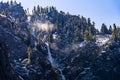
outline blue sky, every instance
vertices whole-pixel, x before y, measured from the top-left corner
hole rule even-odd
[[[77,15],[79,14],[88,18],[89,16],[93,22],[94,20],[96,24],[97,29],[98,28],[100,28],[101,24],[104,23],[108,26],[111,24],[116,23],[119,27],[120,25],[120,0],[15,0],[18,2],[22,2],[22,6],[23,4],[24,8],[28,8],[28,6],[31,10],[32,9],[34,5],[38,5],[39,3],[39,5],[44,7],[47,6],[55,6],[59,11],[61,10],[65,12],[70,12],[68,13]],[[9,1],[7,0],[2,0],[5,1]]]

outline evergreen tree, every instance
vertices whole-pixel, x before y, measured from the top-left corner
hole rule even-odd
[[[113,24],[113,29],[114,27],[112,35],[112,39],[115,40],[117,39],[117,28],[115,24]]]
[[[101,33],[104,34],[109,34],[109,32],[106,25],[103,23],[101,27]]]
[[[91,33],[92,35],[96,35],[95,23],[96,22],[92,22],[92,24],[90,28]]]
[[[91,21],[89,17],[88,20],[88,27],[91,26]]]
[[[40,12],[40,6],[38,4],[37,8],[37,12]]]
[[[91,32],[91,30],[89,26],[84,33],[84,39],[87,41],[96,41],[96,39],[95,34],[94,36]]]
[[[117,28],[115,23],[114,25],[113,23],[114,30],[113,30],[111,39],[115,41],[119,41],[120,39],[120,28]]]
[[[21,6],[21,2],[19,2],[20,7]]]
[[[14,4],[17,4],[16,0],[15,2],[14,0]]]
[[[13,5],[13,1],[11,0],[10,3],[10,5]]]
[[[44,9],[41,7],[40,6],[41,13],[44,13]]]
[[[112,34],[112,26],[110,24],[109,29],[109,34]]]
[[[84,41],[82,32],[79,27],[77,27],[75,31],[74,43],[83,41],[83,39]]]
[[[95,22],[93,20],[92,25],[94,28],[95,26]]]
[[[113,25],[114,30],[118,29],[117,28],[115,22]]]
[[[35,5],[33,11],[36,12],[36,8]]]
[[[45,13],[48,13],[48,8],[46,7]]]
[[[9,5],[9,1],[7,1],[8,6]]]
[[[30,13],[29,12],[29,8],[27,8],[27,12],[28,16]]]

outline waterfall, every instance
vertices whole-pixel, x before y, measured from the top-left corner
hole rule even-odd
[[[62,78],[62,80],[66,80],[64,74],[63,76],[62,71],[59,67],[58,69],[60,72],[60,74]]]
[[[44,43],[46,44],[48,53],[48,59],[53,67],[55,67],[55,64],[50,51],[49,43],[48,42]]]
[[[60,77],[61,75],[62,80],[66,80],[64,75],[62,74],[62,70],[59,68],[57,62],[56,64],[51,54],[49,44],[50,43],[46,42],[45,43],[47,47],[48,55],[48,59],[50,62],[52,66],[53,67],[57,68],[60,72]]]

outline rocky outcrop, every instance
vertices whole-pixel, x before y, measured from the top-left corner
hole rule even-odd
[[[10,48],[11,54],[10,55],[12,59],[16,59],[14,58],[19,59],[21,57],[26,57],[24,56],[28,54],[26,54],[27,48],[27,47],[23,40],[21,40],[21,38],[15,35],[11,29],[13,26],[11,26],[8,24],[6,25],[1,23],[4,23],[5,20],[2,18],[0,18],[0,20],[2,20],[4,21],[1,21],[0,26],[0,40],[5,42],[8,47]],[[11,24],[10,21],[9,23]]]
[[[8,48],[4,43],[5,42],[0,41],[0,79],[3,80],[20,80],[16,74],[15,73],[13,69],[10,64],[9,59],[10,52]]]
[[[105,40],[105,43],[103,44],[100,42],[101,45],[97,44],[97,42],[82,39],[84,35],[84,31],[87,30],[87,27],[91,26],[91,29],[94,34],[95,29],[92,29],[94,24],[92,25],[89,18],[87,22],[86,18],[73,15],[68,14],[70,13],[65,14],[64,12],[58,12],[54,7],[50,7],[51,10],[45,13],[46,12],[38,12],[34,11],[33,13],[35,13],[31,16],[31,20],[29,23],[27,20],[25,12],[20,4],[15,3],[13,6],[13,4],[5,3],[1,2],[0,5],[0,57],[0,80],[33,80],[63,80],[62,75],[64,75],[65,79],[68,80],[120,80],[120,42],[118,41],[113,42],[109,39]],[[29,24],[35,24],[33,23],[37,21],[44,22],[49,21],[53,24],[55,25],[56,29],[48,33],[44,31],[39,31],[34,35],[31,34],[36,30],[32,30],[33,26]],[[49,37],[48,39],[49,43],[50,46],[46,46],[44,41],[44,36]],[[54,58],[57,67],[53,66],[52,60],[48,57],[49,53],[52,58]],[[55,37],[56,35],[56,38],[52,38]]]

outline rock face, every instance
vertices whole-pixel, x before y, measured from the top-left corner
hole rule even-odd
[[[0,26],[0,40],[5,42],[10,49],[11,53],[10,57],[11,55],[11,58],[18,58],[22,56],[23,58],[25,55],[27,50],[27,46],[25,44],[23,40],[21,40],[21,38],[16,35],[15,34],[13,31],[14,30],[12,25],[11,27],[10,25],[12,24],[9,20],[7,24],[4,23],[6,19],[2,18],[0,18],[1,21]],[[11,30],[12,28],[13,30]]]
[[[20,80],[16,74],[15,73],[13,69],[10,64],[9,59],[9,57],[10,53],[8,48],[4,43],[0,41],[0,79],[3,80]]]
[[[111,42],[108,37],[107,39],[104,38],[100,38],[100,36],[98,36],[98,42],[92,41],[87,41],[83,39],[83,37],[84,33],[79,33],[86,29],[88,28],[87,27],[91,25],[93,27],[89,20],[87,23],[87,19],[83,17],[81,18],[77,16],[72,15],[63,13],[64,12],[59,12],[53,7],[49,8],[52,10],[46,13],[44,12],[42,13],[38,12],[34,13],[31,17],[31,22],[27,21],[26,15],[21,5],[16,3],[13,5],[14,4],[5,3],[1,2],[0,5],[0,57],[0,80],[60,80],[64,79],[69,80],[120,80],[120,42],[118,41]],[[58,25],[57,30],[53,30],[50,34],[44,31],[40,31],[36,32],[31,30],[31,25],[28,24],[32,24],[37,21],[38,19],[40,22],[44,22],[49,21],[53,24]],[[57,67],[56,68],[53,64],[53,59],[50,58],[53,57]],[[48,42],[47,41],[48,38],[49,45],[45,45],[44,41]],[[46,40],[44,40],[44,36],[47,36]],[[9,9],[6,12],[5,9]],[[65,78],[62,78],[63,74]],[[37,34],[33,35],[34,32]],[[75,28],[78,26],[80,28]],[[78,32],[74,34],[73,35],[74,32]]]
[[[103,48],[104,51],[101,51],[100,54],[102,55],[97,56],[95,60],[93,61],[91,69],[92,69],[94,77],[95,75],[96,77],[96,79],[105,80],[119,80],[120,78],[119,74],[120,75],[119,69],[120,70],[119,68],[120,66],[119,62],[120,64],[120,58],[119,49],[120,45],[119,47],[120,42],[119,41],[117,42],[113,42],[110,44],[105,45]]]

